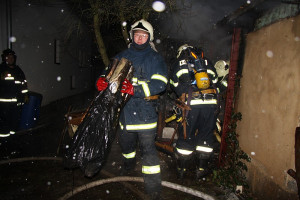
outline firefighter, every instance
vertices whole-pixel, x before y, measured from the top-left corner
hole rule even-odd
[[[195,154],[196,162],[196,177],[199,179],[207,175],[209,171],[208,166],[209,161],[213,154],[213,144],[215,140],[214,132],[217,114],[217,91],[214,86],[217,81],[217,76],[213,65],[208,59],[204,57],[203,51],[187,44],[186,44],[179,47],[176,61],[172,69],[174,69],[170,82],[172,88],[179,97],[184,96],[185,103],[190,106],[191,110],[185,112],[185,116],[182,116],[182,120],[186,120],[186,126],[182,123],[179,124],[179,136],[175,148],[175,154],[177,161],[177,168],[178,176],[181,180],[183,178],[187,168],[187,164]]]
[[[228,85],[227,78],[228,80],[229,66],[229,61],[220,60],[215,63],[214,67],[218,76],[217,88],[219,93],[222,94],[227,91],[226,90]]]
[[[121,112],[120,119],[120,129],[119,142],[121,147],[124,164],[123,169],[127,172],[134,169],[136,162],[136,152],[137,140],[141,146],[142,159],[142,171],[144,179],[146,192],[153,199],[159,199],[161,188],[161,174],[159,160],[155,145],[155,141],[158,117],[156,110],[156,102],[152,100],[148,100],[165,91],[166,86],[168,81],[167,76],[167,67],[163,58],[156,50],[153,42],[153,28],[150,23],[142,19],[136,22],[131,26],[130,35],[132,42],[127,49],[117,55],[116,58],[120,60],[123,57],[131,61],[134,68],[134,76],[132,80],[125,80],[123,84],[121,92],[132,94],[132,96]],[[97,87],[100,92],[107,87],[107,83],[104,77],[100,77],[97,82]]]
[[[14,133],[18,130],[20,122],[21,114],[22,107],[26,99],[28,99],[27,94],[28,90],[27,89],[27,82],[24,73],[20,67],[16,65],[16,60],[17,56],[16,56],[15,52],[10,49],[3,50],[2,56],[2,62],[0,66],[0,127],[0,137],[6,137]]]

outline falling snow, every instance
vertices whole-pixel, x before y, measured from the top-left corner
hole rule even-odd
[[[152,7],[155,11],[159,12],[163,12],[164,11],[166,7],[164,3],[160,1],[154,1],[152,5]]]
[[[10,42],[12,42],[12,43],[16,42],[16,37],[13,36],[9,38]]]
[[[270,50],[269,49],[266,53],[267,57],[272,58],[273,56],[273,52]]]

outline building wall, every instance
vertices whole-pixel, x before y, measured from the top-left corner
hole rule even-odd
[[[53,101],[89,90],[93,86],[91,65],[89,61],[91,49],[91,37],[88,30],[82,24],[77,17],[72,14],[68,6],[62,0],[50,1],[34,1],[30,2],[23,0],[15,0],[11,1],[12,25],[12,36],[17,40],[12,43],[12,49],[17,53],[17,63],[23,70],[26,76],[28,83],[29,91],[36,92],[43,95],[42,105],[45,105]],[[76,27],[81,27],[81,30],[84,35],[79,35],[69,31],[73,28],[77,34]],[[58,39],[59,42],[59,54],[54,54],[57,52],[55,43]],[[1,20],[1,29],[5,27],[5,20]],[[1,46],[2,50],[8,47],[2,41]],[[54,57],[58,55],[59,61],[59,65]]]
[[[240,135],[239,139],[241,147],[252,159],[249,165],[248,174],[250,185],[255,195],[263,199],[297,199],[297,186],[295,181],[287,173],[288,169],[295,169],[295,155],[294,151],[295,139],[295,129],[300,123],[300,59],[300,14],[297,17],[285,19],[256,31],[251,33],[246,36],[246,43],[243,68],[243,74],[237,102],[237,111],[242,113],[243,118],[238,125],[237,133]]]

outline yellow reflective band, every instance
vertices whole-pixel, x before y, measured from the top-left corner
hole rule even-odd
[[[6,137],[10,136],[9,132],[8,134],[0,134],[0,137]]]
[[[197,146],[196,149],[198,151],[208,152],[212,152],[214,150],[212,148],[204,146]]]
[[[7,74],[7,77],[6,75],[5,80],[14,80],[14,77],[11,76],[11,74]]]
[[[170,79],[170,84],[174,86],[175,87],[177,87],[179,83],[175,83],[174,81]]]
[[[152,75],[151,79],[155,79],[163,81],[166,85],[168,82],[167,78],[164,77],[164,76],[157,74],[153,74],[155,75]]]
[[[5,77],[5,80],[14,80],[14,77]]]
[[[17,102],[17,99],[16,98],[8,99],[1,99],[0,97],[0,102]]]
[[[204,101],[201,99],[195,99],[197,100],[192,100],[190,101],[190,105],[194,105],[207,104],[217,104],[217,100],[216,99],[204,100]]]
[[[10,131],[10,134],[13,134],[11,135],[15,134],[15,131]]]
[[[133,77],[132,80],[132,84],[138,84],[138,79],[135,77]]]
[[[212,81],[214,84],[218,82],[218,78],[217,77]]]
[[[214,73],[215,72],[209,69],[207,69],[207,73],[212,75],[213,76],[217,75]]]
[[[142,85],[145,95],[145,97],[151,96],[150,91],[148,85],[145,81],[139,81],[139,84]]]
[[[130,159],[135,157],[136,155],[136,151],[133,152],[128,154],[122,154],[126,159]]]
[[[27,93],[29,91],[27,89],[25,90],[20,91],[23,93]]]
[[[188,74],[189,73],[188,69],[183,69],[179,70],[176,74],[176,75],[178,78],[182,75],[184,74]]]
[[[178,152],[179,153],[185,155],[189,155],[193,153],[193,151],[187,150],[176,148]]]
[[[179,172],[181,170],[186,171],[186,168],[182,168],[184,169],[178,167]]]
[[[153,122],[155,123],[146,124],[130,125],[126,125],[126,130],[140,130],[149,129],[153,129],[157,127],[157,122]],[[124,127],[120,122],[120,127],[123,131]]]
[[[21,84],[21,81],[15,81],[15,84]]]
[[[224,85],[226,88],[228,85],[227,81],[223,81],[225,80],[221,81],[222,85]]]
[[[142,173],[145,174],[156,174],[160,173],[160,165],[155,165],[157,166],[142,166]]]

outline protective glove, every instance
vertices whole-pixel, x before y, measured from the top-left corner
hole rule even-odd
[[[101,77],[97,80],[96,87],[97,85],[97,90],[100,91],[102,91],[106,89],[108,85],[108,82],[107,82],[105,77]]]
[[[129,95],[134,95],[134,88],[132,84],[131,85],[130,81],[125,78],[122,84],[121,92],[124,93],[131,94]]]

